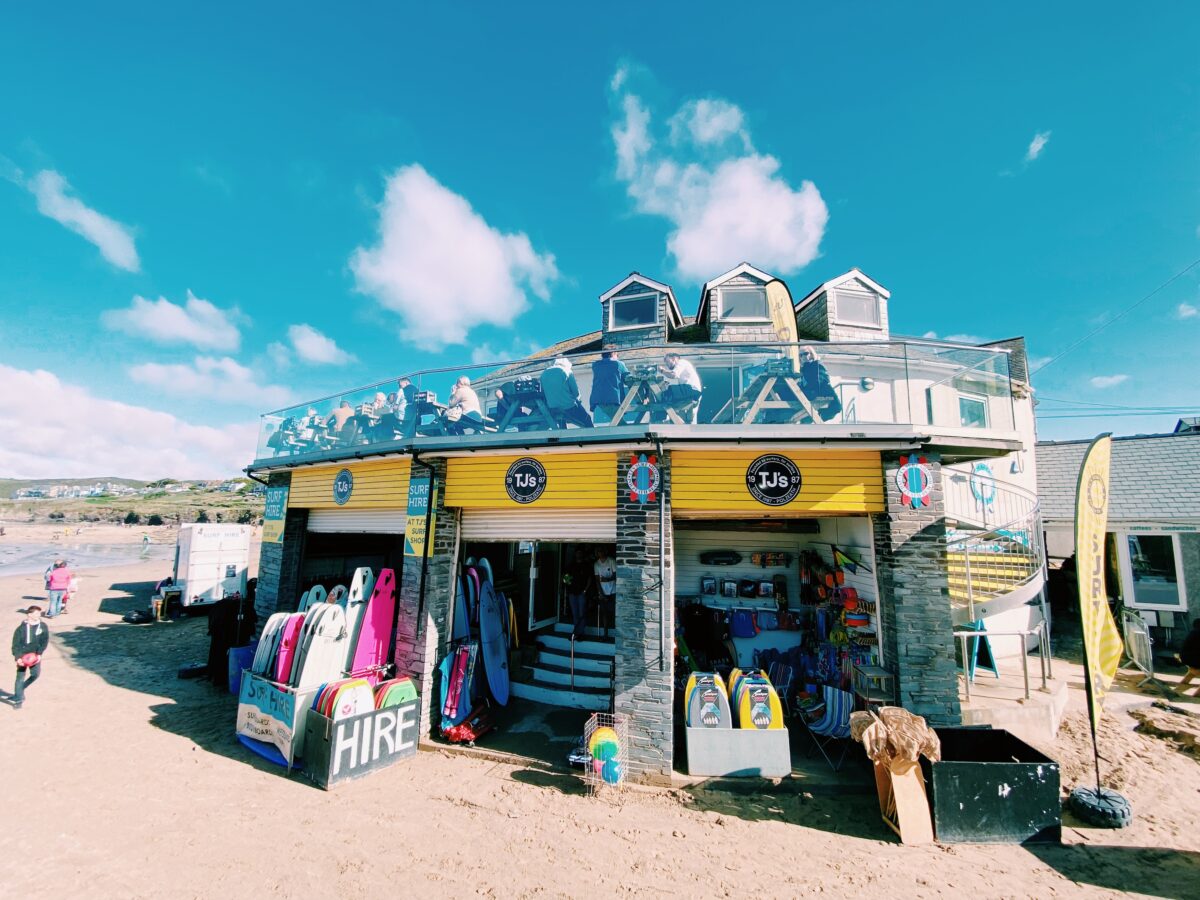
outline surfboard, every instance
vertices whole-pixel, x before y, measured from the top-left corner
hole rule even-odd
[[[371,569],[361,568],[355,571],[350,589],[340,605],[344,606],[346,613],[346,626],[348,634],[348,641],[345,647],[346,653],[343,668],[344,672],[349,673],[353,671],[354,656],[362,621],[373,590],[374,578]]]
[[[362,597],[369,598],[373,590],[375,577],[373,570],[366,567],[362,567],[355,570],[347,596],[339,604],[347,607],[350,597],[356,595]]]
[[[473,566],[467,568],[464,573],[464,578],[467,590],[467,602],[469,617],[470,625],[478,625],[479,613],[479,597],[480,579],[477,571]]]
[[[686,723],[690,727],[719,728],[732,728],[732,715],[724,683],[718,673],[693,673],[689,678],[685,692]]]
[[[796,372],[800,372],[799,348],[797,344],[799,340],[794,304],[786,285],[778,279],[774,279],[766,284],[766,293],[772,326],[779,341],[791,345],[783,350],[785,356],[790,359]]]
[[[365,673],[386,663],[391,643],[396,603],[396,579],[394,570],[386,568],[381,570],[375,582],[372,594],[358,625],[350,674]]]
[[[480,558],[478,561],[477,568],[480,569],[483,579],[490,583],[494,583],[493,572],[490,562],[485,558]]]
[[[480,633],[482,654],[485,672],[493,698],[502,706],[507,705],[510,689],[507,646],[505,635],[507,628],[507,609],[502,611],[499,599],[490,581],[484,581],[481,589],[480,612]]]
[[[329,593],[325,600],[326,603],[335,604],[340,604],[342,597],[349,593],[346,585],[336,585]]]
[[[279,645],[276,666],[274,670],[273,680],[280,683],[286,683],[290,677],[292,663],[306,614],[302,613],[295,613],[289,615],[287,620],[282,629],[282,635]]]
[[[460,640],[469,637],[470,631],[469,613],[462,575],[456,581],[454,616],[451,636],[453,640]]]

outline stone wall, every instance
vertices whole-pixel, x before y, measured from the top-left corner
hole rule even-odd
[[[288,509],[286,517],[282,543],[263,543],[261,547],[255,603],[259,632],[269,616],[277,611],[294,611],[298,603],[298,588],[308,520],[308,509]],[[290,473],[274,473],[269,478],[269,487],[290,487]]]
[[[437,711],[432,708],[432,699],[440,688],[435,679],[436,666],[447,651],[449,639],[449,619],[454,587],[453,569],[458,540],[457,510],[444,506],[446,463],[444,459],[429,460],[437,482],[431,499],[435,517],[432,555],[427,562],[423,627],[418,622],[422,566],[420,557],[405,558],[399,586],[395,658],[397,674],[410,676],[419,689],[421,698],[421,738],[428,738]],[[424,467],[413,463],[410,476],[415,479],[427,473]]]
[[[888,453],[882,457],[886,497],[886,512],[872,516],[880,597],[879,604],[885,665],[896,673],[900,706],[927,718],[932,725],[957,725],[961,719],[947,570],[946,531],[941,464],[937,455],[924,454],[932,474],[932,490],[921,509],[905,507],[896,480],[900,454]]]
[[[672,774],[674,732],[673,728],[674,626],[671,509],[668,501],[664,510],[665,528],[660,546],[660,511],[658,502],[639,503],[631,499],[626,479],[631,463],[629,455],[620,456],[616,474],[617,508],[617,581],[614,692],[614,712],[629,719],[629,777],[653,783],[669,783]],[[669,458],[660,458],[658,464],[669,499]],[[659,553],[666,557],[666,583],[659,591]]]

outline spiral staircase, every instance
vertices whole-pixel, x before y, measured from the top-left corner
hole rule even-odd
[[[945,508],[949,527],[948,552],[949,585],[955,626],[980,619],[993,620],[1005,613],[1008,620],[1015,621],[1022,617],[1020,610],[1036,605],[1045,580],[1045,562],[1038,496],[1030,491],[980,472],[970,473],[947,469],[944,476]],[[1039,611],[1028,625],[1041,619]]]

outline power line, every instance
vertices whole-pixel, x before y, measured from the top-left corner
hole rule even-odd
[[[1179,406],[1143,406],[1119,404],[1109,404],[1078,400],[1070,400],[1046,397],[1039,397],[1038,401],[1048,401],[1084,407],[1095,407],[1104,409],[1125,410],[1158,410],[1167,411],[1177,409]],[[1066,411],[1061,408],[1055,408],[1054,412]]]
[[[1078,419],[1163,416],[1163,415],[1182,416],[1200,414],[1200,409],[1194,408],[1183,408],[1174,410],[1135,411],[1121,412],[1110,411],[1104,412],[1077,412],[1036,416],[1038,420],[1059,419]]]
[[[1052,364],[1071,352],[1081,344],[1112,324],[1125,316],[1186,274],[1200,264],[1200,259],[1197,259],[1140,299],[1077,340],[1055,356],[1035,369],[1031,370],[1029,374],[1031,376]]]

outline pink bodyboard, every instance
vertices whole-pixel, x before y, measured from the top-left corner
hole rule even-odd
[[[355,648],[351,673],[365,673],[373,667],[381,666],[387,662],[386,657],[389,651],[394,623],[396,600],[396,579],[393,569],[381,569],[362,620],[361,626]]]
[[[275,673],[275,682],[286,683],[289,679],[300,634],[306,615],[305,613],[296,613],[289,616],[283,628],[283,632],[278,652]]]

